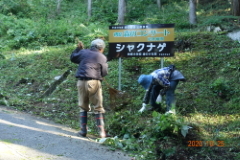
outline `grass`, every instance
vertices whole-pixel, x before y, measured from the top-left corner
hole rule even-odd
[[[239,148],[239,108],[238,85],[239,79],[230,78],[239,75],[239,70],[236,59],[238,55],[238,49],[234,47],[226,54],[218,53],[218,55],[206,53],[206,50],[195,51],[195,45],[192,45],[192,51],[176,52],[175,57],[165,59],[165,65],[174,63],[184,74],[188,80],[186,83],[180,83],[176,92],[178,100],[177,107],[178,113],[184,118],[186,123],[194,127],[193,131],[189,130],[189,135],[184,139],[181,148],[187,148],[187,141],[202,141],[206,142],[213,141],[216,143],[220,141],[224,143],[224,147],[234,151],[234,149]],[[1,59],[1,95],[5,97],[9,105],[23,111],[30,112],[55,121],[69,125],[77,129],[78,127],[78,113],[75,84],[76,81],[74,75],[77,66],[69,62],[69,58],[73,45],[68,46],[48,47],[37,50],[30,50],[24,49],[3,53],[6,59]],[[141,134],[147,130],[144,126],[144,123],[139,123],[139,119],[146,121],[151,121],[151,116],[148,112],[143,115],[138,115],[137,111],[140,107],[143,90],[136,82],[138,75],[144,73],[148,73],[154,68],[159,67],[159,58],[144,58],[140,60],[134,59],[124,59],[123,64],[122,87],[131,98],[125,102],[122,100],[117,101],[118,105],[118,110],[111,110],[108,91],[106,86],[103,82],[105,105],[108,110],[106,122],[107,128],[116,135],[123,136],[127,133],[131,135]],[[69,68],[73,71],[64,82],[57,87],[53,94],[45,98],[40,98],[44,92],[54,81],[54,77],[61,75]],[[113,88],[117,88],[118,75],[117,68],[118,62],[114,60],[109,62],[110,70],[107,80]],[[140,71],[127,71],[133,64],[142,66]],[[227,93],[227,97],[219,97],[218,93],[221,90]],[[231,57],[231,61],[226,62],[222,61],[227,57]],[[91,122],[90,126],[94,126],[95,122]],[[230,152],[226,154],[231,155],[236,152]],[[129,82],[129,76],[134,80]],[[207,149],[203,149],[204,154]],[[190,148],[185,149],[185,151],[189,150]],[[93,134],[95,132],[93,127]]]
[[[177,156],[181,152],[185,153],[185,158],[192,156],[199,159],[208,157],[212,159],[216,159],[224,153],[230,157],[238,157],[240,145],[239,138],[240,133],[239,124],[239,77],[239,64],[238,60],[239,56],[239,44],[230,41],[222,36],[212,35],[212,36],[199,33],[198,38],[192,37],[192,42],[191,49],[187,48],[183,51],[175,52],[175,56],[171,58],[165,58],[165,67],[169,64],[175,64],[179,70],[183,72],[188,81],[184,83],[180,83],[176,91],[177,101],[177,111],[179,118],[183,118],[185,124],[192,127],[185,138],[180,134],[176,133],[171,136],[172,132],[159,136],[152,126],[155,125],[160,125],[158,121],[152,122],[152,114],[148,112],[140,115],[137,112],[141,105],[142,98],[144,91],[137,83],[137,79],[140,74],[146,74],[159,67],[161,59],[157,58],[123,59],[122,86],[122,90],[125,91],[122,98],[117,98],[114,104],[110,100],[107,84],[103,82],[104,105],[107,110],[106,119],[106,127],[112,135],[118,135],[120,139],[129,135],[129,139],[122,142],[124,147],[122,149],[136,156],[140,153],[146,158],[156,157],[155,154],[156,147],[160,147],[164,154],[159,153],[158,157],[165,156],[170,159]],[[35,114],[78,129],[78,121],[77,92],[75,86],[76,80],[74,76],[77,66],[69,61],[69,57],[74,46],[73,43],[65,46],[45,47],[40,50],[33,50],[23,49],[3,52],[5,59],[0,59],[1,77],[1,103],[17,109]],[[118,85],[118,60],[113,60],[109,62],[109,74],[106,78],[107,82],[113,88],[117,89]],[[56,89],[50,96],[42,98],[41,96],[54,82],[55,77],[61,75],[68,69],[72,71],[65,81],[56,87]],[[189,143],[194,143],[197,141],[205,142],[203,147],[188,147]],[[95,122],[90,118],[89,126],[92,134],[96,134],[95,126]],[[145,136],[153,139],[142,143],[140,137]],[[216,144],[221,143],[221,147],[210,147],[210,142]],[[215,38],[226,43],[219,43],[216,41],[210,41]],[[136,65],[141,68],[138,70],[131,69]],[[196,42],[201,35],[202,42]],[[205,45],[211,46],[206,51]],[[169,146],[158,145],[158,142]],[[145,134],[151,131],[152,135]],[[173,150],[168,147],[175,147]],[[152,146],[151,143],[157,143]]]
[[[231,40],[224,34],[228,31],[214,33],[199,31],[212,24],[220,24],[226,30],[236,29],[236,17],[225,15],[230,11],[226,9],[227,2],[213,10],[213,2],[204,7],[210,7],[209,11],[201,7],[198,12],[199,26],[189,26],[186,16],[188,5],[185,1],[171,5],[164,5],[161,11],[156,16],[155,9],[146,12],[146,17],[138,17],[139,9],[131,10],[131,15],[126,17],[129,24],[168,23],[176,23],[175,50],[175,57],[164,58],[164,66],[175,64],[188,80],[184,83],[179,83],[176,93],[177,101],[177,115],[172,117],[161,114],[154,114],[151,112],[137,113],[141,106],[144,92],[143,88],[136,82],[140,74],[147,74],[160,67],[160,58],[123,58],[122,67],[121,94],[116,94],[116,99],[112,102],[108,84],[102,82],[103,87],[104,105],[107,111],[106,118],[106,128],[113,135],[118,135],[118,139],[110,139],[108,144],[112,149],[119,148],[131,154],[138,159],[209,159],[213,160],[224,159],[239,159],[240,143],[239,139],[240,131],[239,125],[240,101],[240,90],[239,86],[240,68],[239,64],[240,54],[240,44]],[[85,8],[84,4],[77,5],[69,12],[68,8],[74,3],[78,4],[77,0],[62,3],[62,13],[63,19],[55,16],[51,9],[56,7],[53,2],[49,2],[50,8],[49,12],[40,1],[30,7],[41,7],[35,12],[31,11],[27,15],[36,21],[17,15],[0,15],[3,22],[0,43],[0,104],[47,118],[79,130],[78,115],[76,81],[74,75],[78,66],[70,62],[69,57],[75,46],[74,42],[79,39],[88,45],[94,37],[104,36],[107,41],[107,25],[110,25],[108,20],[114,21],[115,15],[110,13],[105,16],[104,12],[115,12],[108,9],[102,13],[100,9],[108,8],[106,4],[98,6],[98,14],[94,15],[90,21],[86,21]],[[109,74],[106,78],[107,83],[114,89],[118,89],[118,60],[110,60],[109,65]],[[59,84],[51,95],[44,97],[42,96],[55,81],[55,77],[60,76],[69,70],[71,71],[66,80]],[[89,117],[90,134],[96,134],[94,118]],[[191,126],[186,137],[182,136],[180,128],[185,125]],[[199,147],[188,147],[189,143],[199,143],[203,141],[205,146]],[[215,144],[222,143],[218,146],[209,146],[213,141]],[[172,12],[174,7],[178,13]],[[153,4],[147,7],[154,8]],[[104,17],[101,21],[98,17]],[[44,10],[44,17],[41,15]],[[163,111],[165,105],[163,101]]]
[[[237,114],[231,115],[223,115],[225,116],[217,115],[212,115],[197,113],[194,114],[190,116],[192,117],[186,117],[188,122],[199,128],[201,128],[201,137],[206,141],[213,140],[211,141],[216,141],[220,140],[224,142],[224,147],[230,147],[239,146],[239,142],[235,140],[238,139],[240,135],[239,128],[239,119]]]

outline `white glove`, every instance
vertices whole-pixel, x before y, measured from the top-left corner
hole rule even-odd
[[[142,113],[143,112],[146,110],[146,104],[144,103],[143,102],[142,107],[138,112]]]
[[[161,94],[159,94],[156,100],[156,104],[160,104],[162,100],[162,98]]]

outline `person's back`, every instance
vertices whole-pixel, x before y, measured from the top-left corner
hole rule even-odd
[[[105,75],[106,77],[107,73],[107,67],[108,69],[107,59],[105,55],[101,53],[103,53],[105,47],[105,43],[101,39],[97,39],[93,41],[92,40],[90,49],[82,49],[82,47],[80,46],[76,47],[78,48],[74,50],[70,57],[70,60],[74,63],[79,64],[78,69],[75,76],[77,77],[75,78],[90,78],[98,80],[102,80]]]
[[[76,71],[76,77],[78,78],[85,77],[101,80],[103,79],[101,78],[107,75],[107,63],[106,65],[107,60],[105,56],[104,55],[99,53],[98,51],[94,50],[86,49],[84,49],[79,52],[80,54],[79,58],[80,62],[79,65],[77,73]]]
[[[173,80],[185,81],[185,78],[181,72],[177,70],[174,70],[172,74],[171,73],[170,81]]]

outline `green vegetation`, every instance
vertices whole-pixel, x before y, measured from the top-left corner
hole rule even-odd
[[[111,88],[118,88],[118,60],[109,60],[109,74],[106,78],[107,83],[103,82],[104,105],[107,110],[106,117],[106,127],[109,133],[118,137],[99,140],[104,144],[109,145],[113,150],[121,149],[127,152],[137,159],[210,159],[214,160],[223,159],[240,159],[240,143],[240,95],[240,67],[239,63],[240,55],[240,43],[230,39],[224,34],[239,27],[239,17],[230,16],[229,2],[210,1],[204,5],[200,3],[198,7],[198,25],[192,27],[188,23],[188,2],[179,0],[169,1],[162,0],[162,9],[158,10],[154,1],[148,0],[141,1],[137,0],[130,0],[128,4],[128,11],[125,24],[167,23],[175,23],[175,31],[176,51],[174,57],[165,58],[164,65],[175,64],[188,80],[184,83],[180,83],[176,91],[177,100],[176,115],[164,114],[164,101],[162,113],[152,112],[145,112],[139,115],[138,111],[141,107],[144,90],[137,84],[137,79],[140,74],[148,74],[160,66],[160,58],[131,58],[123,59],[122,74],[122,91],[110,95]],[[71,0],[62,1],[60,14],[55,13],[56,1],[52,0],[48,1],[40,0],[33,1],[29,0],[1,0],[0,7],[0,104],[23,111],[44,117],[69,126],[79,130],[78,115],[76,81],[74,76],[77,66],[69,61],[69,57],[78,39],[84,42],[86,48],[95,37],[104,37],[108,43],[108,26],[115,24],[117,17],[117,1],[111,0],[101,0],[93,2],[92,18],[88,19],[85,1]],[[58,84],[53,92],[49,95],[44,94],[56,81],[56,77],[68,73],[63,82]],[[224,30],[218,33],[206,32],[206,27],[219,25]],[[90,119],[89,126],[92,134],[96,134],[95,121]],[[108,47],[105,52],[107,56]]]

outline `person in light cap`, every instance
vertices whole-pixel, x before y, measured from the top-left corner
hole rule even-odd
[[[87,133],[87,113],[92,110],[90,104],[92,104],[94,109],[93,110],[96,119],[96,123],[99,130],[100,137],[103,138],[109,136],[105,131],[104,124],[104,118],[103,113],[105,113],[105,108],[104,110],[103,104],[102,87],[101,82],[108,73],[108,69],[107,58],[103,53],[105,48],[105,42],[101,39],[96,39],[91,42],[90,49],[83,49],[83,43],[79,42],[76,49],[71,53],[70,60],[74,63],[78,64],[78,68],[75,77],[77,78],[78,100],[78,105],[80,108],[80,131],[76,134],[79,136],[86,137]]]
[[[153,110],[160,111],[161,107],[161,105],[155,102],[160,94],[162,96],[166,94],[166,102],[167,106],[166,111],[167,112],[171,113],[171,108],[176,105],[175,104],[175,97],[174,93],[179,81],[185,81],[185,77],[183,75],[180,71],[176,70],[174,65],[170,65],[167,67],[162,68],[154,71],[150,74],[148,75],[143,74],[138,78],[138,82],[146,91],[145,95],[144,96],[142,107],[138,112],[142,112],[147,109],[146,108],[146,104],[148,104],[150,100],[151,109],[150,107],[148,110],[153,111]]]
[[[93,50],[95,49],[100,50],[105,48],[105,44],[103,40],[101,39],[96,39],[92,41],[91,44],[90,48]]]

